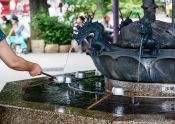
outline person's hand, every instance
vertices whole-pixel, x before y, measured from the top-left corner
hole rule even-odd
[[[29,73],[31,76],[35,76],[43,74],[42,73],[42,69],[39,65],[34,63],[31,69],[31,71],[29,71]]]

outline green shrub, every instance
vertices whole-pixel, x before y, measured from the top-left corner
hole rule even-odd
[[[58,18],[56,17],[51,17],[45,14],[42,14],[35,16],[33,20],[34,21],[35,21],[32,25],[35,29],[39,30],[39,37],[44,39],[46,44],[60,44],[58,45],[65,44],[70,44],[72,39],[72,26],[68,25],[63,22],[58,21]]]

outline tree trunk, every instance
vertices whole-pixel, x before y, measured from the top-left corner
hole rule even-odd
[[[47,0],[30,0],[30,7],[31,17],[32,17],[36,15],[41,12],[43,12],[48,13],[48,9],[49,5],[47,4]]]
[[[47,4],[47,0],[30,0],[30,11],[31,17],[30,15],[31,19],[32,22],[32,18],[42,12],[46,13],[47,15],[48,13],[48,9],[49,5]],[[30,26],[31,28],[31,39],[37,39],[37,34],[38,32],[34,30],[32,26]]]
[[[142,7],[144,10],[144,18],[142,18],[146,21],[154,22],[156,19],[156,9],[157,7],[155,3],[155,0],[142,0],[143,2],[143,6]]]

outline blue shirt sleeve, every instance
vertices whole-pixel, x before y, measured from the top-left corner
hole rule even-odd
[[[0,42],[3,41],[6,37],[6,36],[2,31],[1,29],[0,32]]]

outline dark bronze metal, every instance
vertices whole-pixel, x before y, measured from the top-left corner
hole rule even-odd
[[[169,23],[155,20],[155,10],[156,6],[153,0],[144,0],[143,8],[144,10],[144,17],[138,21],[129,24],[121,28],[119,37],[119,41],[117,42],[117,46],[114,46],[108,42],[104,34],[104,29],[103,25],[98,22],[94,22],[93,23],[91,19],[87,19],[86,23],[78,33],[73,35],[76,40],[83,40],[91,33],[95,34],[91,41],[88,52],[87,52],[91,57],[98,70],[105,76],[110,79],[119,80],[125,81],[138,82],[138,76],[140,82],[161,83],[175,83],[175,37],[167,31],[173,26]],[[142,39],[143,41],[142,54],[140,59],[138,51],[141,45]]]

